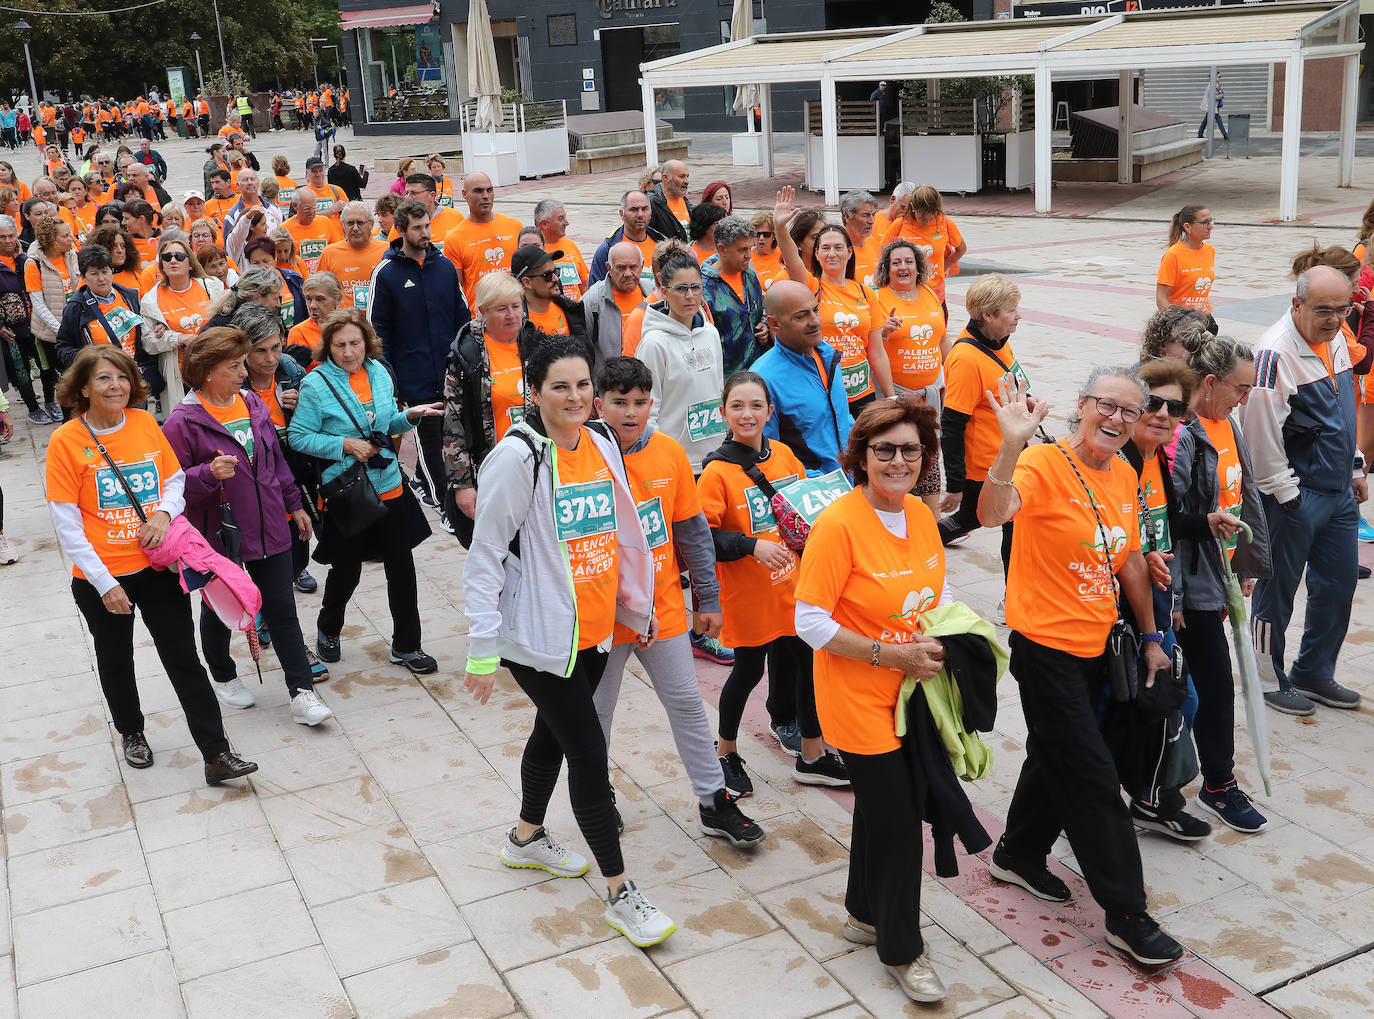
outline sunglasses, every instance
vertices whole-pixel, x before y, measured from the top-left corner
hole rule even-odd
[[[1145,413],[1150,414],[1156,413],[1162,407],[1167,406],[1169,416],[1179,418],[1185,415],[1188,406],[1183,400],[1168,399],[1155,395],[1147,397],[1144,406]]]
[[[698,283],[696,284],[687,284],[675,285],[668,288],[681,297],[693,296],[701,293],[703,289],[702,284]]]
[[[760,230],[755,232],[755,237],[764,239],[773,237],[773,232],[769,231]]]
[[[879,462],[891,462],[900,450],[903,461],[910,463],[919,462],[924,456],[923,446],[916,443],[907,443],[900,446],[889,442],[871,443],[868,448]]]
[[[160,254],[160,259],[163,263],[172,261],[183,262],[188,260],[189,256],[186,252],[182,252],[167,251]]]
[[[541,273],[535,274],[525,278],[536,278],[551,283],[558,279],[560,273],[555,268]]]

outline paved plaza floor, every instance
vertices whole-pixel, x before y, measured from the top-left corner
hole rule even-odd
[[[599,877],[565,880],[503,868],[496,852],[518,809],[520,755],[533,709],[504,672],[485,708],[464,695],[463,550],[440,530],[416,552],[425,646],[441,668],[422,680],[387,662],[390,627],[381,568],[367,569],[343,631],[343,658],[320,691],[336,718],[314,730],[292,723],[274,652],[264,651],[261,688],[241,646],[240,671],[259,703],[224,719],[235,749],[261,766],[248,781],[208,789],[176,700],[141,625],[136,663],[156,766],[136,772],[123,764],[42,495],[47,428],[29,427],[21,412],[0,464],[7,533],[23,560],[0,570],[0,786],[4,847],[0,909],[0,1017],[429,1017],[872,1016],[1359,1016],[1374,1012],[1374,582],[1361,583],[1336,678],[1366,694],[1363,708],[1300,719],[1271,714],[1274,789],[1263,795],[1248,734],[1237,729],[1238,776],[1271,824],[1250,838],[1224,829],[1189,847],[1140,834],[1151,911],[1189,950],[1181,964],[1147,973],[1105,945],[1103,924],[1063,840],[1052,865],[1073,887],[1073,901],[1056,907],[989,880],[985,860],[960,856],[958,878],[923,882],[925,941],[950,994],[941,1006],[915,1006],[895,989],[873,952],[840,938],[852,797],[793,783],[788,760],[770,742],[761,701],[751,705],[740,740],[758,792],[743,805],[769,832],[756,851],[737,851],[697,832],[696,805],[659,703],[635,666],[624,687],[610,751],[629,871],[680,927],[667,943],[642,953],[602,923]],[[948,198],[975,259],[1016,268],[1024,318],[1013,342],[1035,389],[1053,403],[1049,431],[1062,435],[1073,392],[1093,364],[1134,362],[1139,330],[1150,313],[1168,214],[1199,199],[1217,216],[1217,317],[1227,332],[1252,340],[1287,306],[1289,258],[1311,243],[1349,242],[1374,189],[1336,189],[1334,158],[1303,159],[1302,225],[1276,226],[1277,158],[1209,162],[1139,188],[1056,188],[1056,217],[1028,217],[1026,196]],[[560,196],[585,256],[614,225],[613,205],[633,172],[527,182],[502,190],[497,209],[526,219],[535,200]],[[1014,679],[1001,683],[992,775],[966,788],[995,838],[1019,773],[1026,733]],[[1003,593],[995,534],[979,534],[947,556],[954,595],[989,616]],[[736,205],[757,208],[777,185],[709,154],[693,164],[694,191],[713,178],[738,182]],[[200,147],[185,141],[158,145],[171,164],[175,194],[199,185]],[[426,151],[433,139],[354,139],[344,134],[352,159]],[[555,834],[586,853],[561,782],[548,821]],[[301,135],[262,135],[259,153],[287,152],[299,174],[309,150]],[[725,668],[697,663],[712,722]],[[957,326],[970,275],[951,280],[949,305]],[[802,168],[796,151],[779,156],[778,179],[796,180]],[[304,629],[311,633],[320,596],[299,596]],[[1374,158],[1359,159],[1356,179],[1374,182]],[[34,173],[32,150],[17,160],[23,176]]]

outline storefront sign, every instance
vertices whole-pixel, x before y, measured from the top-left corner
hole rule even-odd
[[[1082,0],[1078,2],[1063,2],[1052,0],[1053,2],[1016,4],[1011,14],[1017,19],[1029,19],[1045,16],[1069,15],[1074,16],[1105,16],[1122,13],[1222,6],[1246,6],[1261,0]]]
[[[598,11],[601,18],[608,21],[619,14],[631,19],[644,17],[645,12],[656,9],[673,8],[677,7],[677,0],[597,0]]]

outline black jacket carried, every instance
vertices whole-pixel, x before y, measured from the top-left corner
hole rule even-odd
[[[668,204],[660,182],[647,192],[651,207],[649,226],[651,230],[656,231],[667,238],[676,238],[687,244],[690,239],[687,230],[678,220]],[[694,206],[684,195],[684,201],[689,214]]]

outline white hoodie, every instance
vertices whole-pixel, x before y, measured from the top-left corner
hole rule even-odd
[[[664,304],[652,304],[646,309],[641,336],[635,355],[649,367],[653,377],[653,403],[649,423],[679,442],[684,448],[695,472],[701,472],[703,458],[719,446],[727,432],[721,409],[723,382],[723,356],[719,334],[699,311],[690,329],[667,315]]]

